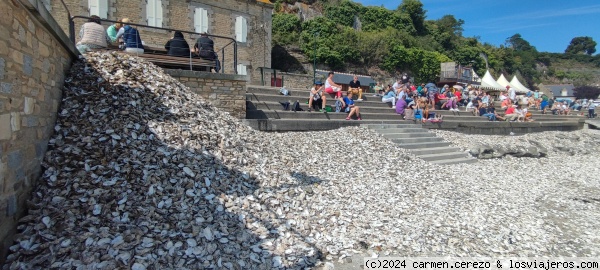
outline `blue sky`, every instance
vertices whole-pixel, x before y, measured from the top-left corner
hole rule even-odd
[[[421,0],[427,13],[427,19],[437,19],[445,15],[450,14],[465,21],[463,35],[467,37],[479,36],[481,42],[486,42],[497,46],[503,44],[508,37],[518,33],[540,52],[564,52],[572,38],[580,36],[590,36],[599,44],[596,48],[600,53],[600,1],[595,0],[462,0]],[[384,6],[389,9],[396,9],[402,0],[352,0],[367,6]]]

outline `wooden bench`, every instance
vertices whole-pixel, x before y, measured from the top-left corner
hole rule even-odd
[[[209,60],[198,58],[178,57],[166,55],[150,54],[143,53],[138,56],[147,60],[148,61],[153,63],[158,66],[166,68],[186,69],[190,70],[209,71],[217,66],[214,60]]]

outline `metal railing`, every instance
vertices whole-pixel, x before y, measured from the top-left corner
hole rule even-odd
[[[233,70],[234,74],[237,74],[237,43],[234,38],[216,35],[207,34],[205,35],[209,37],[230,40],[220,49],[221,53],[221,73],[225,73],[225,50],[228,46],[233,45]],[[66,5],[61,1],[67,10],[67,14],[69,17],[69,37],[72,43],[76,45],[75,28],[75,20],[78,19],[89,20],[93,18],[85,16],[71,16]],[[202,35],[200,33],[189,31],[176,29],[161,27],[157,27],[134,23],[128,22],[126,25],[135,26],[145,29],[163,30],[166,31],[173,32],[177,31],[183,33],[198,36]],[[123,23],[114,20],[102,19],[97,19],[102,22],[115,23],[120,23],[124,25]],[[192,69],[192,59],[196,57],[190,52],[190,69]],[[166,37],[168,41],[171,37]]]

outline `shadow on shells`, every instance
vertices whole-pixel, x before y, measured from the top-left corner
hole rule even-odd
[[[276,209],[262,209],[261,215],[245,214],[243,205],[257,199],[254,195],[260,185],[253,175],[233,168],[232,161],[223,159],[224,154],[235,150],[237,146],[228,144],[225,133],[214,132],[213,125],[224,124],[215,120],[221,113],[200,98],[190,110],[177,105],[192,99],[183,85],[159,71],[152,65],[124,54],[99,54],[74,64],[65,84],[63,98],[56,125],[43,165],[45,170],[39,186],[33,193],[28,215],[22,219],[17,240],[11,251],[4,269],[34,268],[75,268],[82,267],[104,269],[126,268],[139,269],[223,269],[267,269],[276,268],[301,269],[313,266],[321,259],[322,254],[307,237],[287,226],[285,215]],[[294,175],[298,180],[297,185],[309,187],[322,180],[299,173]]]

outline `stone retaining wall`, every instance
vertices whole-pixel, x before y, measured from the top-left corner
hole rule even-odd
[[[422,127],[432,129],[439,129],[469,134],[502,135],[508,135],[512,132],[515,134],[520,135],[528,133],[548,131],[573,131],[581,129],[584,127],[584,118],[579,121],[542,122],[470,122],[468,121],[461,122],[424,123]]]
[[[245,76],[216,73],[212,73],[184,70],[165,70],[166,73],[177,79],[192,90],[197,93],[217,107],[240,119],[245,119],[246,115],[246,83]]]
[[[63,78],[76,54],[75,48],[70,45],[66,36],[45,9],[39,7],[44,6],[41,0],[0,0],[0,73],[0,240],[2,245],[0,249],[0,266],[5,259],[7,247],[11,245],[18,219],[26,213],[26,202],[41,173],[40,163],[46,151],[48,140],[52,133],[61,98]]]

